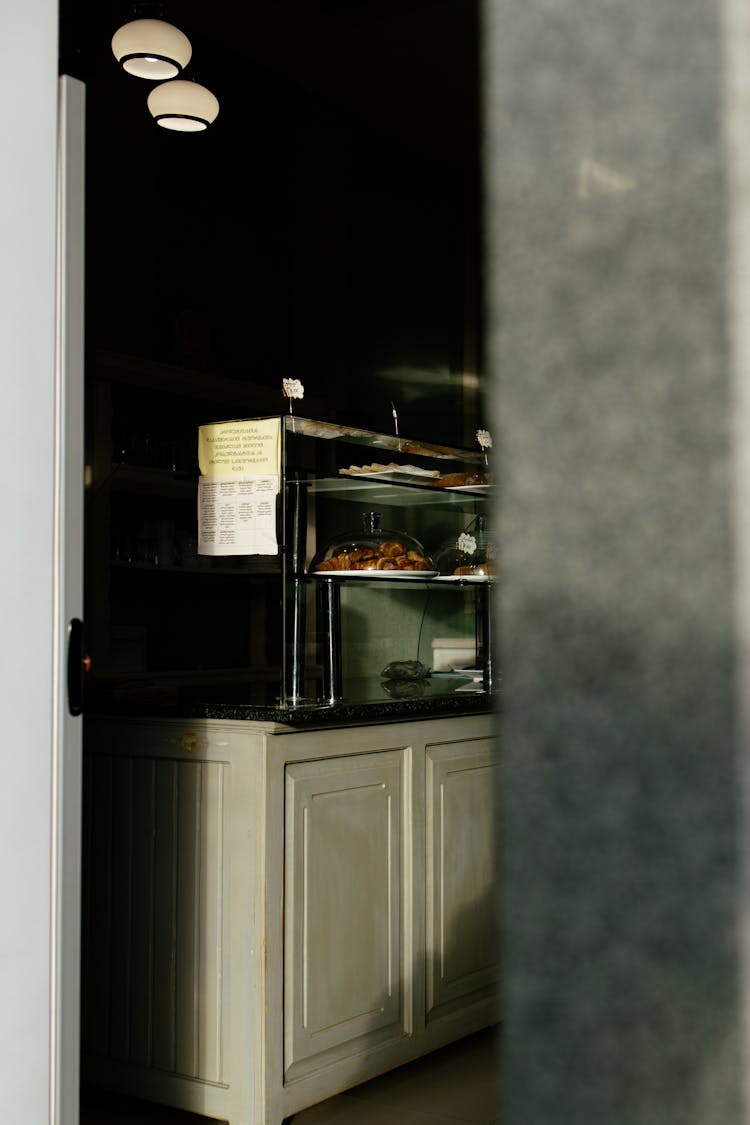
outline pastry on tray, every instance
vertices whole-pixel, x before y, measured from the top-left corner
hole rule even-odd
[[[485,486],[492,483],[491,477],[489,473],[481,471],[446,474],[441,476],[434,483],[434,487],[444,488]]]
[[[417,466],[392,463],[385,464],[373,463],[368,465],[360,466],[353,465],[339,470],[340,474],[346,475],[359,476],[374,474],[393,473],[398,473],[428,478],[438,478],[440,474],[437,470],[429,470]]]

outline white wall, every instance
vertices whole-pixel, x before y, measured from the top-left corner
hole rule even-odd
[[[0,89],[5,110],[0,123],[0,461],[0,519],[2,524],[0,567],[0,704],[2,708],[0,815],[0,1085],[3,1120],[33,1125],[51,1120],[51,985],[52,779],[53,546],[55,178],[57,78],[57,4],[52,0],[0,0]]]

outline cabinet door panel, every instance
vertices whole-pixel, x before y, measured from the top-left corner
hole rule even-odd
[[[292,1078],[376,1042],[402,1035],[405,1028],[402,965],[404,944],[402,903],[404,858],[403,751],[393,751],[355,757],[289,765],[286,772],[285,951],[285,1075]]]
[[[496,876],[494,759],[491,739],[481,739],[426,747],[427,820],[426,856],[427,866],[427,931],[426,1014],[428,1021],[488,995],[498,975],[498,938],[495,911],[495,884]]]
[[[218,1085],[226,1081],[225,1039],[227,1015],[225,989],[227,937],[224,889],[224,798],[227,766],[222,763],[100,755],[90,758],[87,773],[87,862],[84,922],[84,1053],[165,1075],[181,1075]]]

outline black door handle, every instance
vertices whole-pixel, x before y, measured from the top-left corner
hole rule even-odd
[[[90,668],[90,659],[83,651],[83,623],[79,618],[73,618],[68,624],[67,683],[68,708],[71,715],[76,716],[82,713],[83,706],[84,682],[84,675]]]

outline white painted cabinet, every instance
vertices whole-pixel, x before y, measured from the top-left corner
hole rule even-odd
[[[497,800],[496,761],[491,738],[430,743],[426,747],[426,850],[425,893],[426,923],[426,1021],[437,1020],[491,994],[496,978],[499,931],[496,922],[496,804]]]
[[[374,754],[291,764],[286,769],[285,918],[285,969],[284,982],[285,1080],[296,1078],[351,1054],[354,1043],[362,1050],[406,1035],[409,1023],[404,996],[407,898],[405,780],[404,751],[384,751]]]
[[[494,924],[496,866],[492,716],[470,716],[307,732],[247,722],[90,719],[88,726],[85,801],[83,1080],[244,1125],[279,1125],[287,1115],[497,1020],[497,951]]]

